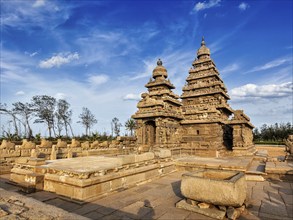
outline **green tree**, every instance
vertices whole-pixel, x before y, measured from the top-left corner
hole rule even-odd
[[[254,130],[253,128],[253,140],[256,141],[260,140],[261,134],[258,129],[259,128],[255,128]]]
[[[125,122],[125,126],[126,130],[129,130],[130,131],[130,135],[133,136],[133,132],[136,127],[136,123],[134,119],[131,118],[129,119]]]

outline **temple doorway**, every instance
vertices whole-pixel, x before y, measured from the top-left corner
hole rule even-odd
[[[149,146],[153,146],[156,142],[156,126],[155,121],[147,121],[145,124],[145,130],[144,134],[145,140],[145,144]]]
[[[233,143],[233,128],[229,125],[223,125],[223,139],[224,145],[226,149],[227,150],[232,151]]]

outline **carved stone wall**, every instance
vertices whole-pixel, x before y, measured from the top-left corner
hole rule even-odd
[[[142,98],[137,105],[138,111],[132,116],[137,122],[136,132],[137,142],[141,151],[148,151],[152,149],[164,147],[171,147],[179,144],[180,139],[178,129],[180,125],[179,121],[182,119],[181,110],[181,102],[177,99],[180,97],[171,91],[175,88],[167,78],[167,71],[163,65],[162,67],[162,61],[159,59],[157,63],[157,67],[153,70],[153,76],[146,85],[148,92],[142,94]]]

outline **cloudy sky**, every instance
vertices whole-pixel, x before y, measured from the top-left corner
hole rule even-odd
[[[76,123],[83,107],[88,107],[96,116],[98,123],[93,130],[101,132],[110,130],[110,122],[113,117],[118,117],[122,124],[136,111],[136,105],[141,93],[146,91],[145,85],[148,81],[159,57],[163,60],[163,65],[167,68],[171,82],[176,86],[175,93],[180,95],[191,65],[204,34],[207,46],[211,49],[212,56],[228,89],[231,99],[230,104],[233,109],[243,109],[256,127],[265,123],[270,124],[277,122],[292,122],[292,24],[292,13],[293,4],[291,0],[242,1],[218,0],[173,0],[169,1],[157,0],[108,0],[98,1],[90,0],[84,1],[36,0],[1,0],[1,103],[10,104],[17,101],[27,102],[35,95],[48,95],[65,99],[70,103],[73,110],[73,127],[76,133],[81,134],[84,129]],[[48,135],[44,125],[34,131]],[[5,118],[1,116],[1,125],[9,125]]]

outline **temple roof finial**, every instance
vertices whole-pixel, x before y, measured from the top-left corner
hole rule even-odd
[[[205,45],[204,36],[202,36],[202,39],[201,46]]]
[[[162,62],[160,58],[159,58],[157,62],[158,67],[159,66],[162,66],[163,63]]]

